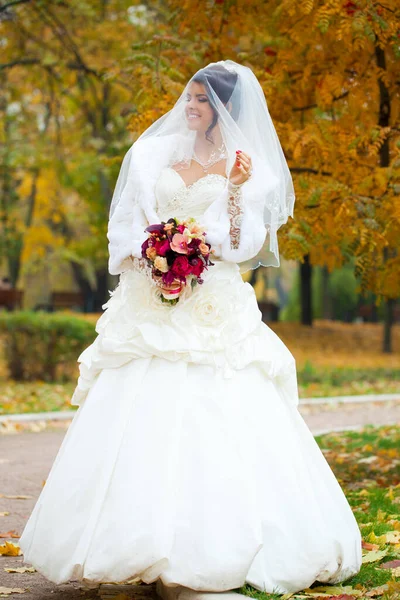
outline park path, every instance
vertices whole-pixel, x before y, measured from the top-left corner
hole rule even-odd
[[[0,532],[14,531],[20,534],[31,512],[66,432],[70,420],[41,422],[30,424],[26,423],[23,427],[15,421],[0,421],[0,513],[9,512],[7,516],[0,516]],[[123,600],[155,597],[155,584],[144,586],[103,584],[96,589],[91,590],[77,582],[56,586],[37,573],[8,573],[3,569],[23,566],[22,557],[0,557],[0,598],[1,587],[26,589],[24,594],[12,594],[7,597],[25,600],[74,600],[80,598],[99,598],[103,600]],[[300,411],[308,426],[315,435],[328,431],[358,428],[369,424],[382,425],[400,422],[400,396],[396,399],[385,401],[337,403],[333,402],[320,403],[311,401],[300,406]],[[14,495],[29,496],[24,499],[6,498]]]

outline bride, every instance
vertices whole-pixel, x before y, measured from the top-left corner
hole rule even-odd
[[[222,592],[249,584],[261,591],[283,593],[300,591],[315,582],[338,583],[357,573],[361,565],[361,536],[355,519],[341,488],[299,412],[295,359],[285,345],[261,319],[253,288],[242,280],[241,273],[258,265],[280,266],[276,230],[293,215],[294,197],[292,180],[258,81],[251,70],[230,60],[212,63],[191,78],[173,109],[151,126],[132,146],[124,158],[112,200],[108,233],[111,273],[121,277],[96,325],[97,339],[79,356],[80,376],[71,403],[79,406],[58,453],[44,487],[19,541],[25,559],[48,579],[59,584],[73,579],[88,582],[124,581],[138,576],[145,583],[157,581],[157,589],[164,597],[190,590]],[[191,217],[197,220],[212,249],[211,263],[202,275],[203,282],[177,296],[176,281],[162,284],[148,265],[146,252],[147,225]]]

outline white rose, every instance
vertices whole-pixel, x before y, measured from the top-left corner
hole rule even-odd
[[[167,260],[165,257],[157,256],[154,262],[154,267],[163,273],[166,273],[169,269],[168,265]]]
[[[227,311],[228,307],[224,303],[221,297],[211,293],[207,293],[203,287],[198,295],[193,303],[192,310],[192,316],[203,325],[216,327],[224,323],[228,316]]]

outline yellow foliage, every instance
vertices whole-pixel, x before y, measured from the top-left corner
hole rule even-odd
[[[197,69],[217,60],[231,58],[252,68],[264,89],[270,111],[294,178],[296,194],[295,216],[280,232],[280,246],[284,257],[299,260],[308,252],[314,264],[326,265],[331,271],[353,255],[363,288],[384,296],[398,297],[400,293],[400,217],[398,180],[400,146],[398,121],[400,114],[398,39],[400,16],[397,0],[344,2],[337,0],[274,0],[262,3],[257,0],[202,3],[200,11],[198,0],[161,0],[146,5],[144,22],[135,23],[126,16],[137,3],[110,0],[101,16],[98,2],[89,0],[70,12],[62,3],[51,7],[69,30],[76,32],[75,44],[90,74],[77,68],[77,57],[69,53],[43,18],[43,12],[51,9],[43,2],[35,13],[27,4],[17,13],[25,15],[40,42],[24,37],[24,55],[37,57],[57,72],[61,86],[56,91],[34,84],[46,70],[20,66],[7,73],[15,98],[30,97],[27,123],[20,139],[37,140],[37,131],[29,127],[51,107],[53,115],[61,108],[64,123],[60,122],[66,163],[78,169],[75,159],[101,152],[106,173],[119,161],[129,138],[122,139],[121,133],[126,123],[133,139],[173,106],[187,80]],[[32,224],[25,225],[32,186],[32,171],[22,173],[13,219],[24,238],[23,261],[39,258],[66,241],[60,232],[64,221],[62,184],[56,172],[56,160],[41,159]],[[0,22],[0,32],[9,40],[4,49],[4,63],[20,55],[21,40],[12,23]],[[390,104],[390,123],[385,122],[381,94],[386,94]],[[56,120],[51,118],[46,135],[58,140]],[[87,231],[102,231],[97,222],[87,227]],[[108,124],[104,125],[104,110],[108,109]],[[65,57],[60,67],[58,57]]]
[[[7,556],[18,556],[22,554],[22,553],[19,546],[18,545],[11,542],[6,541],[5,544],[0,545],[0,555]]]

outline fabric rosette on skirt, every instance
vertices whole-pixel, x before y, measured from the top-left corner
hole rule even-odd
[[[276,334],[262,321],[255,294],[251,285],[243,281],[237,264],[219,261],[210,269],[204,272],[204,283],[192,289],[188,286],[176,305],[159,302],[159,292],[148,269],[143,269],[138,260],[132,264],[132,268],[121,275],[119,284],[104,307],[105,311],[96,324],[98,338],[79,356],[80,372],[77,389],[71,403],[78,404],[84,399],[96,376],[103,368],[120,366],[133,359],[157,357],[174,362],[181,360],[191,363],[210,365],[221,370],[224,377],[233,377],[235,371],[256,362],[269,378],[280,377],[286,387],[290,388],[292,401],[298,403],[296,370],[294,357]]]

